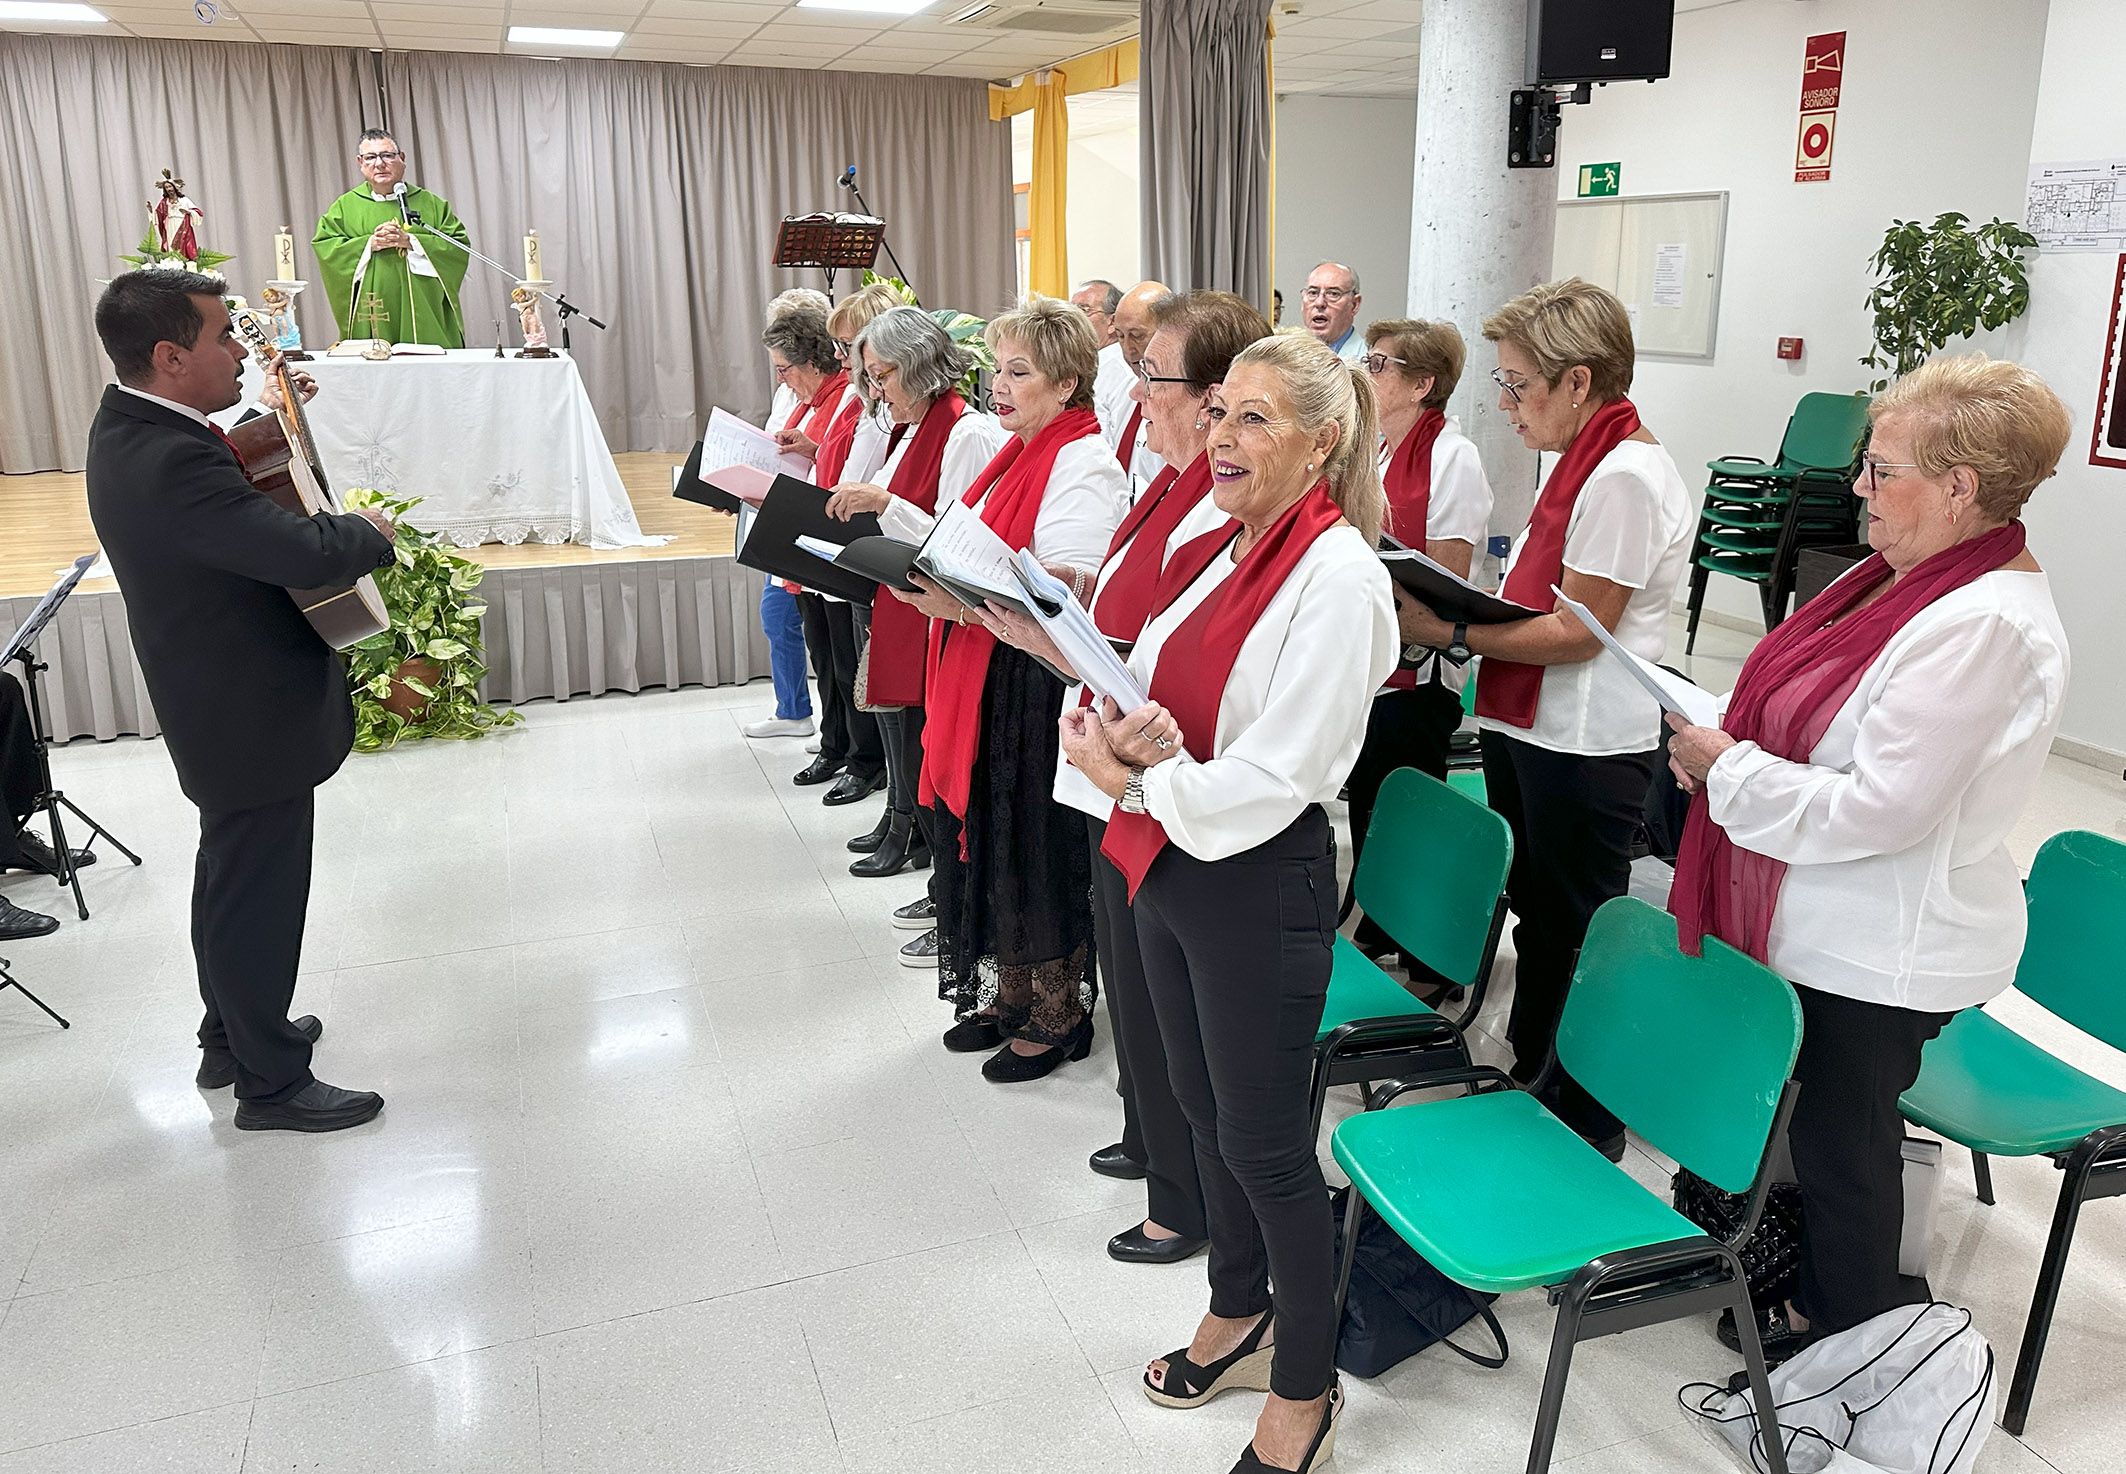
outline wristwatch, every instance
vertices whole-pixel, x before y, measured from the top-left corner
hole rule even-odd
[[[1128,768],[1123,794],[1119,802],[1119,810],[1129,814],[1145,814],[1147,810],[1144,788],[1145,768],[1133,765]]]
[[[1453,628],[1451,642],[1441,653],[1448,660],[1457,665],[1466,664],[1473,656],[1473,652],[1466,643],[1466,636],[1468,627],[1466,622],[1457,622]]]

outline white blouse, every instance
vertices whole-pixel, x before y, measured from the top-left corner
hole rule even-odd
[[[886,458],[892,425],[889,409],[881,399],[870,413],[860,414],[840,478],[840,482],[864,482],[879,484]]]
[[[1613,634],[1625,648],[1656,664],[1665,656],[1671,605],[1687,567],[1695,517],[1693,497],[1664,446],[1626,439],[1598,462],[1578,495],[1568,523],[1563,559],[1565,567],[1633,590]],[[1545,667],[1534,725],[1526,729],[1481,716],[1477,726],[1555,751],[1589,757],[1648,752],[1661,736],[1661,708],[1618,661],[1599,650],[1588,660]],[[1530,605],[1547,611],[1555,601],[1546,591]],[[1528,538],[1525,529],[1514,545],[1513,558],[1518,559]]]
[[[1989,573],[1933,602],[1898,631],[1838,712],[1806,763],[1786,761],[1744,741],[1722,753],[1708,775],[1709,814],[1738,846],[1789,863],[1769,936],[1768,963],[1798,985],[1862,1000],[1931,1012],[1947,1012],[1986,1001],[2010,985],[2023,947],[2027,919],[2019,875],[2004,843],[2036,786],[2059,723],[2070,664],[2065,636],[2043,573],[2001,570]]]
[[[1128,505],[1129,483],[1101,436],[1089,435],[1063,445],[1057,454],[1037,515],[1030,550],[1044,564],[1090,569],[1099,565]],[[882,531],[903,541],[919,542],[928,535],[936,517],[897,497],[881,515]],[[969,414],[956,424],[954,438],[947,441],[947,474],[941,478],[940,503],[945,499],[953,472],[954,439],[969,419],[981,418],[993,427],[996,438],[951,496],[962,496],[1009,435],[990,417]]]
[[[1430,452],[1431,478],[1423,536],[1416,539],[1390,524],[1382,530],[1407,546],[1422,548],[1425,541],[1460,541],[1480,550],[1487,540],[1493,497],[1477,448],[1461,431],[1458,420],[1450,416],[1436,438]],[[1432,654],[1412,668],[1420,687],[1433,681],[1436,670],[1440,683],[1459,693],[1468,681],[1468,668]],[[1384,474],[1394,450],[1384,443],[1380,455],[1380,466]]]
[[[787,383],[778,380],[772,395],[770,407],[762,428],[771,435],[787,427],[792,416],[804,402]]]
[[[1389,581],[1373,547],[1355,528],[1339,524],[1316,537],[1243,642],[1222,697],[1216,733],[1183,732],[1184,752],[1145,770],[1146,807],[1176,845],[1199,860],[1214,861],[1240,854],[1278,835],[1312,805],[1333,801],[1358,757],[1373,695],[1396,662],[1399,646]],[[1176,601],[1151,621],[1132,652],[1130,667],[1149,688],[1165,641],[1237,567],[1229,555],[1216,558]]]

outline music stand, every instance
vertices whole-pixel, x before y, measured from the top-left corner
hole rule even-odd
[[[779,225],[773,263],[778,268],[820,268],[826,271],[829,290],[833,288],[835,270],[846,268],[872,270],[885,236],[885,221],[874,217],[842,213],[823,212],[805,216],[786,216]]]
[[[63,1029],[70,1029],[70,1022],[54,1010],[8,971],[9,960],[0,956],[0,993],[12,988],[22,993],[28,1000],[56,1022]]]
[[[58,578],[0,652],[0,667],[12,660],[21,665],[31,727],[32,747],[38,774],[38,787],[32,811],[46,813],[58,873],[55,880],[63,888],[71,887],[80,919],[87,920],[90,914],[66,837],[62,810],[72,814],[91,830],[83,848],[91,847],[100,837],[138,867],[142,859],[103,826],[52,785],[40,677],[50,667],[37,659],[33,647],[96,558],[85,554]]]

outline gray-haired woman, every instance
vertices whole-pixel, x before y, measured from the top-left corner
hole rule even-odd
[[[914,307],[896,307],[875,318],[857,338],[857,353],[872,394],[884,402],[894,422],[888,452],[875,481],[837,484],[827,510],[843,520],[860,513],[887,513],[896,500],[928,514],[944,499],[962,496],[1007,437],[992,417],[971,411],[954,387],[973,364],[928,313]],[[850,865],[852,875],[885,876],[928,863],[930,845],[916,798],[922,751],[924,679],[929,622],[919,611],[882,591],[872,607],[865,698],[877,715],[885,739],[890,825],[878,849]],[[928,895],[896,912],[896,920],[925,933],[902,949],[902,961],[910,966],[935,967],[934,900]]]

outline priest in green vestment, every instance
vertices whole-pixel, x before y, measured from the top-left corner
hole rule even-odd
[[[342,339],[384,338],[393,343],[422,343],[454,349],[465,346],[459,295],[467,265],[469,235],[447,201],[426,188],[403,187],[406,155],[388,133],[373,129],[363,133],[356,152],[364,183],[339,197],[320,219],[313,241],[322,283]],[[383,321],[371,324],[363,310],[372,292],[384,311]]]

